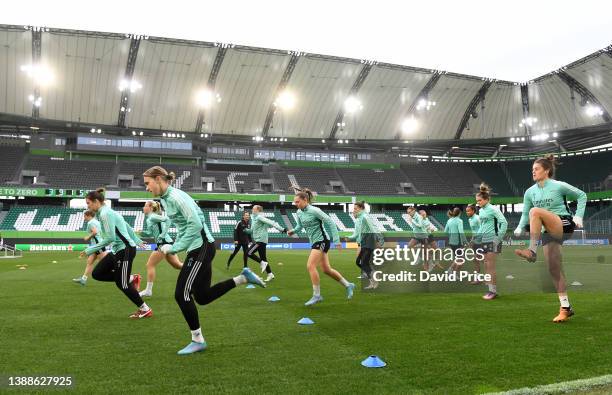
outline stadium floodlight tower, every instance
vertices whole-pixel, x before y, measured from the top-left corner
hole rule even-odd
[[[281,110],[281,137],[279,141],[286,141],[284,134],[287,127],[287,118],[288,114],[295,106],[297,101],[295,96],[290,90],[284,89],[278,96],[274,103],[275,107]]]
[[[417,130],[419,126],[419,122],[418,121],[414,116],[410,116],[402,121],[401,128],[404,137],[412,134]]]

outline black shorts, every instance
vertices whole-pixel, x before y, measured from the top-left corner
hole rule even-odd
[[[561,220],[563,228],[563,235],[561,241],[553,237],[546,231],[542,233],[542,245],[545,245],[551,242],[557,242],[562,245],[564,241],[570,239],[574,232],[576,226],[571,216],[558,216]],[[525,226],[525,229],[528,233],[530,230],[530,226],[529,224]]]
[[[495,246],[496,243],[492,242],[487,242],[489,243],[483,243],[479,246],[483,249],[485,254],[488,253],[493,253],[497,254],[501,253],[502,249],[502,244],[501,242]]]
[[[162,246],[165,245],[172,245],[172,243],[162,242],[163,243],[156,244],[156,248],[155,251],[160,251]]]
[[[316,242],[311,245],[311,249],[316,249],[326,253],[328,252],[331,246],[331,244],[330,240],[324,239],[326,240]]]

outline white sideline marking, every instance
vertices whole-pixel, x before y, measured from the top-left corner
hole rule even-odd
[[[594,389],[598,387],[612,384],[612,374],[585,379],[582,379],[532,387],[526,387],[503,392],[488,393],[484,395],[543,395],[567,393],[571,391],[582,391]]]

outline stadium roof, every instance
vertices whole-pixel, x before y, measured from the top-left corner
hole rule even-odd
[[[4,49],[0,58],[0,93],[0,111],[4,119],[17,116],[43,124],[46,120],[83,125],[93,125],[162,132],[167,131],[210,133],[232,136],[284,137],[293,139],[410,140],[415,141],[497,139],[608,125],[612,108],[612,46],[604,49],[525,84],[477,77],[445,71],[306,53],[167,38],[25,26],[0,25],[0,44]],[[196,103],[203,90],[213,95],[201,97],[209,105],[207,109]],[[293,101],[293,109],[282,109],[281,105]],[[27,69],[29,65],[41,65],[39,69]],[[278,99],[283,92],[290,92],[285,98]],[[125,90],[118,89],[123,80]]]

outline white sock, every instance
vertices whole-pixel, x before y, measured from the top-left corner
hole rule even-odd
[[[313,288],[313,296],[320,296],[320,285],[314,285],[312,286]]]
[[[344,287],[348,287],[349,285],[349,283],[345,278],[341,277],[341,279],[339,281]]]
[[[263,266],[267,266],[268,264],[268,262],[266,261],[261,261],[261,265]]]
[[[87,281],[88,277],[86,275],[82,275],[82,279],[83,281]]]
[[[240,275],[233,278],[233,279],[236,285],[237,286],[242,284],[246,284],[247,282],[247,280],[245,276],[244,275]]]
[[[567,308],[571,307],[570,306],[569,300],[567,295],[565,296],[559,296],[559,300],[560,300],[561,307]]]
[[[147,282],[146,291],[147,292],[152,292],[153,284],[153,282]]]
[[[191,331],[192,339],[193,342],[202,343],[204,343],[204,338],[202,334],[201,328],[197,328],[199,329],[193,330]]]
[[[145,303],[143,303],[140,307],[141,310],[146,312],[147,311],[151,310],[150,309],[149,306]]]
[[[134,279],[134,276],[132,275],[130,275],[129,279],[129,283],[132,283]]]
[[[488,288],[489,292],[496,293],[496,285],[490,284],[489,283]]]

